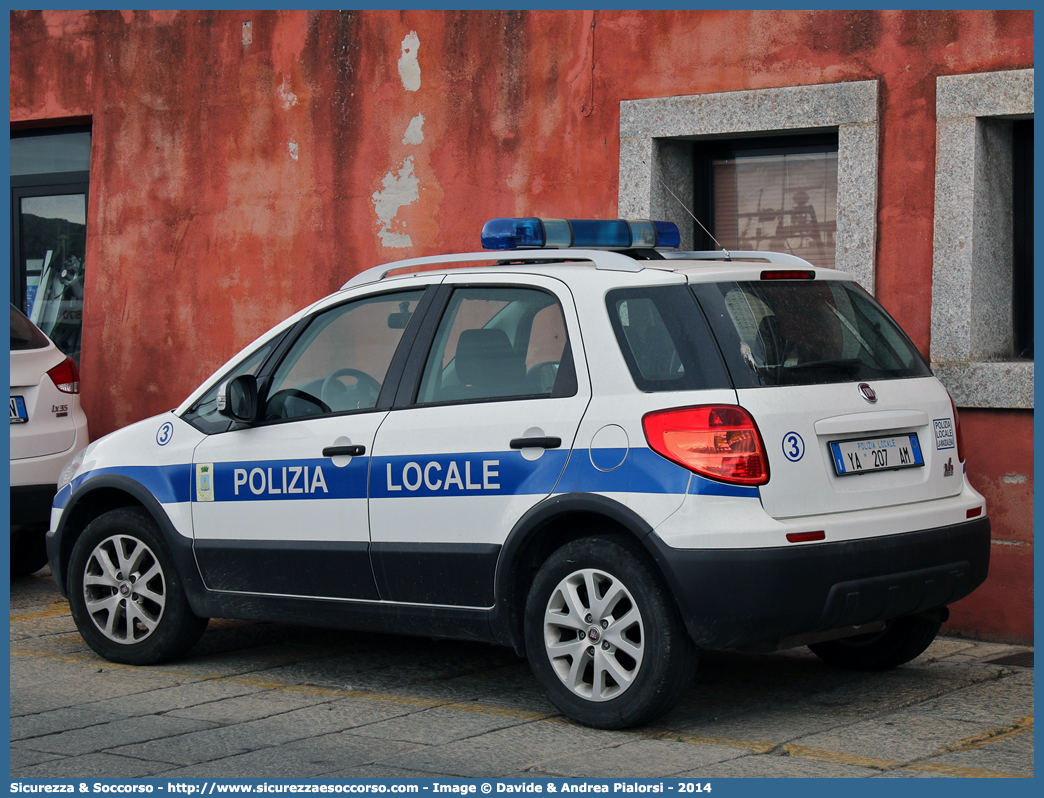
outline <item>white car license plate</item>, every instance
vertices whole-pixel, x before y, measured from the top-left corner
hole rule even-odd
[[[10,396],[10,423],[26,423],[28,419],[27,411],[24,398],[20,396]]]
[[[836,473],[841,476],[880,471],[923,466],[924,462],[916,433],[905,435],[899,435],[834,442],[829,444]]]

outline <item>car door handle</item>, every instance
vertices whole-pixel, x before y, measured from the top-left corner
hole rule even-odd
[[[510,440],[510,448],[515,449],[533,448],[552,449],[559,448],[562,443],[561,438],[557,437],[533,437],[531,438],[518,438]]]
[[[349,445],[345,446],[332,446],[324,448],[322,451],[323,457],[350,456],[354,457],[365,454],[366,448],[362,445]]]

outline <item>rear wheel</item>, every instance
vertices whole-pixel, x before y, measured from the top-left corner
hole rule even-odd
[[[909,616],[890,621],[884,630],[874,633],[818,643],[809,645],[810,650],[818,657],[830,665],[853,670],[876,671],[892,669],[914,659],[926,650],[936,637],[941,626],[941,620],[918,616]]]
[[[638,545],[624,538],[586,538],[567,544],[552,554],[538,571],[528,597],[525,619],[526,648],[533,672],[555,707],[581,724],[602,728],[623,728],[648,722],[672,708],[690,682],[697,659],[696,649],[661,578]]]
[[[72,615],[83,638],[93,650],[110,661],[138,665],[155,664],[181,655],[197,642],[207,625],[207,620],[193,615],[181,584],[181,580],[161,534],[151,516],[141,508],[121,508],[104,513],[89,524],[75,544],[70,558],[68,593]]]

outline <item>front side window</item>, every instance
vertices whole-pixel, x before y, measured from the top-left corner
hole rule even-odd
[[[343,304],[318,314],[311,320],[275,371],[264,406],[263,419],[271,421],[371,409],[375,407],[393,356],[424,291],[411,291],[381,295]]]
[[[923,358],[899,327],[869,295],[852,284],[840,281],[816,281],[766,280],[698,285],[693,288],[714,329],[737,387],[802,385],[926,376],[932,374]]]
[[[421,404],[560,395],[570,395],[576,391],[562,307],[553,295],[537,288],[497,287],[458,288],[451,297],[437,332],[425,366],[417,400]]]

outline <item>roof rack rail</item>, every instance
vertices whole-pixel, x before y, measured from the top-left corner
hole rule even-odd
[[[644,262],[612,251],[602,250],[565,249],[561,250],[547,249],[543,250],[507,250],[420,257],[387,263],[363,271],[348,280],[340,289],[381,281],[393,271],[419,272],[423,267],[444,264],[485,262],[516,263],[540,263],[568,261],[573,262],[591,262],[595,268],[616,271],[636,272],[645,269]]]
[[[799,257],[786,253],[771,251],[746,251],[732,250],[728,252],[721,250],[711,250],[707,251],[661,251],[662,256],[668,260],[682,259],[687,260],[738,261],[762,261],[775,264],[815,268],[813,264]]]

